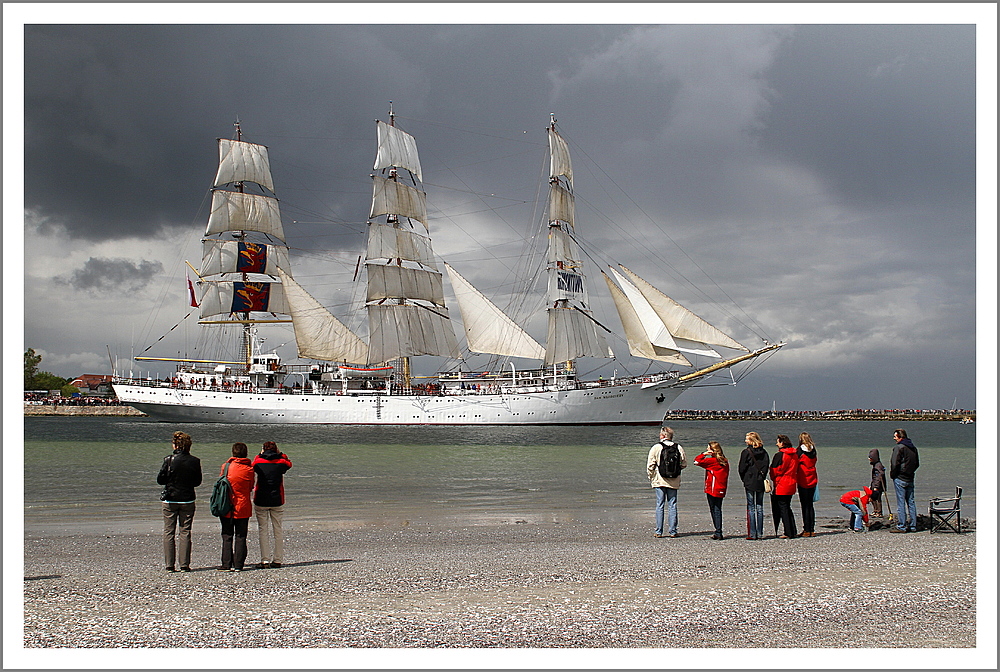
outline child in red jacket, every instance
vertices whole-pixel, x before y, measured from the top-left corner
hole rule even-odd
[[[866,528],[869,523],[869,517],[867,508],[872,492],[870,487],[865,486],[863,489],[844,493],[840,499],[841,504],[851,512],[850,521],[850,525],[853,531],[857,533],[863,532],[862,523]]]
[[[727,490],[729,471],[729,464],[719,443],[712,440],[708,445],[707,450],[693,459],[695,464],[706,469],[705,486],[704,490],[707,496],[710,511],[715,529],[712,539],[719,540],[723,539],[722,526],[722,503]]]

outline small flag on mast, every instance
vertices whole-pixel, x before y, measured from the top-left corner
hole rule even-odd
[[[199,305],[196,299],[195,290],[192,282],[190,278],[189,274],[186,273],[187,285],[189,297],[189,303],[191,307],[197,308]]]

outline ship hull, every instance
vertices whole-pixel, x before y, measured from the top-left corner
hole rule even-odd
[[[259,424],[435,425],[658,425],[672,402],[685,390],[685,386],[648,385],[634,384],[554,391],[495,394],[461,394],[437,396],[360,394],[356,395],[251,393],[115,384],[115,391],[120,400],[160,421]]]

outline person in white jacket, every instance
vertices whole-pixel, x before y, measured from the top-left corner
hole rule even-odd
[[[680,444],[673,442],[674,430],[665,426],[660,429],[660,441],[651,447],[647,459],[647,473],[651,486],[656,492],[656,530],[653,536],[657,538],[664,538],[664,508],[667,508],[667,537],[673,538],[677,537],[677,491],[680,486],[680,471],[687,466],[686,456],[683,448]],[[679,467],[676,471],[676,476],[664,476],[661,472],[661,453],[666,446],[675,446],[679,454]]]

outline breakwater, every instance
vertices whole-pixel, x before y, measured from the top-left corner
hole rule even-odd
[[[691,410],[669,410],[663,420],[687,420],[780,421],[951,421],[976,421],[976,411],[964,409],[950,410],[939,410],[889,409],[885,410],[865,409],[851,410],[805,411]]]
[[[85,405],[76,406],[72,405],[48,404],[37,405],[24,403],[24,416],[134,416],[145,417],[146,414],[130,406],[120,405],[95,405],[91,406]]]

